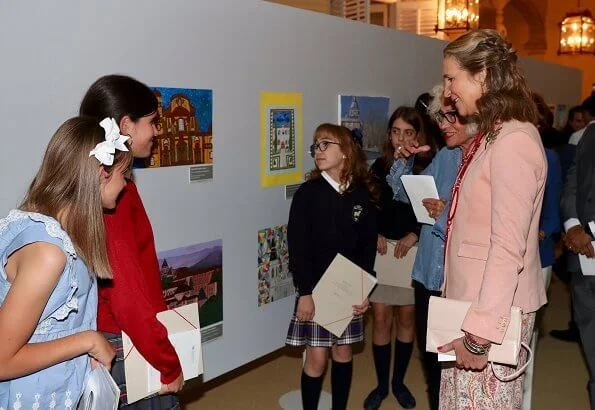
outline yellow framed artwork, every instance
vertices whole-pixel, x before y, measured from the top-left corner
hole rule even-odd
[[[286,93],[276,92],[262,92],[260,96],[260,119],[261,123],[260,130],[260,151],[261,187],[264,188],[301,182],[303,178],[302,171],[303,165],[302,132],[302,94],[295,92]]]

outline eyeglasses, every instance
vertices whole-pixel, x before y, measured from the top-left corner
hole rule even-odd
[[[331,144],[340,145],[340,143],[332,141],[323,140],[313,144],[309,147],[309,152],[312,157],[316,156],[315,155],[315,150],[317,149],[321,151],[322,152],[326,151],[330,143]]]
[[[412,138],[416,136],[416,131],[413,129],[407,129],[401,130],[400,128],[393,127],[390,131],[390,135],[396,137],[401,137],[401,135],[402,135],[408,138]]]
[[[435,120],[440,124],[442,124],[444,120],[451,124],[455,123],[458,117],[458,113],[455,111],[450,111],[446,112],[446,113],[440,110],[437,114],[436,113]]]

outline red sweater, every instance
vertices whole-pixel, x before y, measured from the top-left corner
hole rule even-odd
[[[181,373],[181,367],[176,353],[168,338],[166,328],[156,319],[156,314],[167,309],[163,298],[158,261],[155,249],[153,231],[135,184],[130,180],[122,193],[114,212],[104,215],[108,256],[113,273],[113,280],[99,288],[98,330],[117,334],[123,331],[130,337],[134,345],[146,360],[161,373],[161,383],[168,384],[175,380]]]

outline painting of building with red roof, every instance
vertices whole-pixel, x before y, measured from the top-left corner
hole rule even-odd
[[[221,325],[223,320],[222,269],[222,239],[160,252],[158,255],[161,272],[162,289],[166,304],[171,309],[196,302],[198,303],[201,329],[216,325]]]
[[[213,164],[212,102],[212,90],[174,88],[156,87],[153,91],[158,101],[158,105],[156,121],[157,133],[154,142],[151,155],[146,161],[145,165],[150,168],[184,165],[205,164]]]

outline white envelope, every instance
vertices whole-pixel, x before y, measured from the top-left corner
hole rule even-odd
[[[315,310],[314,321],[338,337],[343,334],[353,317],[353,305],[359,305],[367,298],[378,281],[374,277],[340,254],[337,254],[314,289],[312,295],[314,302]]]
[[[588,258],[585,256],[581,254],[579,258],[581,269],[582,274],[586,276],[595,276],[595,258]],[[592,244],[592,245],[595,249],[595,241],[594,241],[590,243]]]
[[[595,276],[595,258],[588,258],[585,256],[579,254],[579,260],[582,274],[586,276]],[[595,220],[588,223],[591,234],[595,235]],[[595,240],[591,244],[595,249]]]
[[[445,362],[456,361],[456,356],[453,354],[438,353],[438,361],[441,362]]]
[[[439,199],[437,188],[433,176],[429,175],[401,175],[401,180],[408,196],[418,222],[431,225],[434,225],[435,220],[428,215],[428,211],[423,205],[422,200],[428,198]]]
[[[391,241],[387,241],[387,253],[384,255],[377,254],[374,269],[378,280],[378,284],[385,285],[407,288],[412,288],[412,279],[411,277],[413,265],[415,261],[417,250],[417,246],[412,247],[404,258],[398,259],[394,257],[394,253],[395,243]]]
[[[194,303],[158,313],[156,318],[167,328],[168,336],[178,355],[184,376],[184,381],[197,377],[203,373],[203,367],[198,303]],[[133,345],[128,335],[123,332],[122,335],[124,354],[125,375],[127,391],[127,400],[129,404],[154,394],[161,389],[160,373],[149,364]]]

